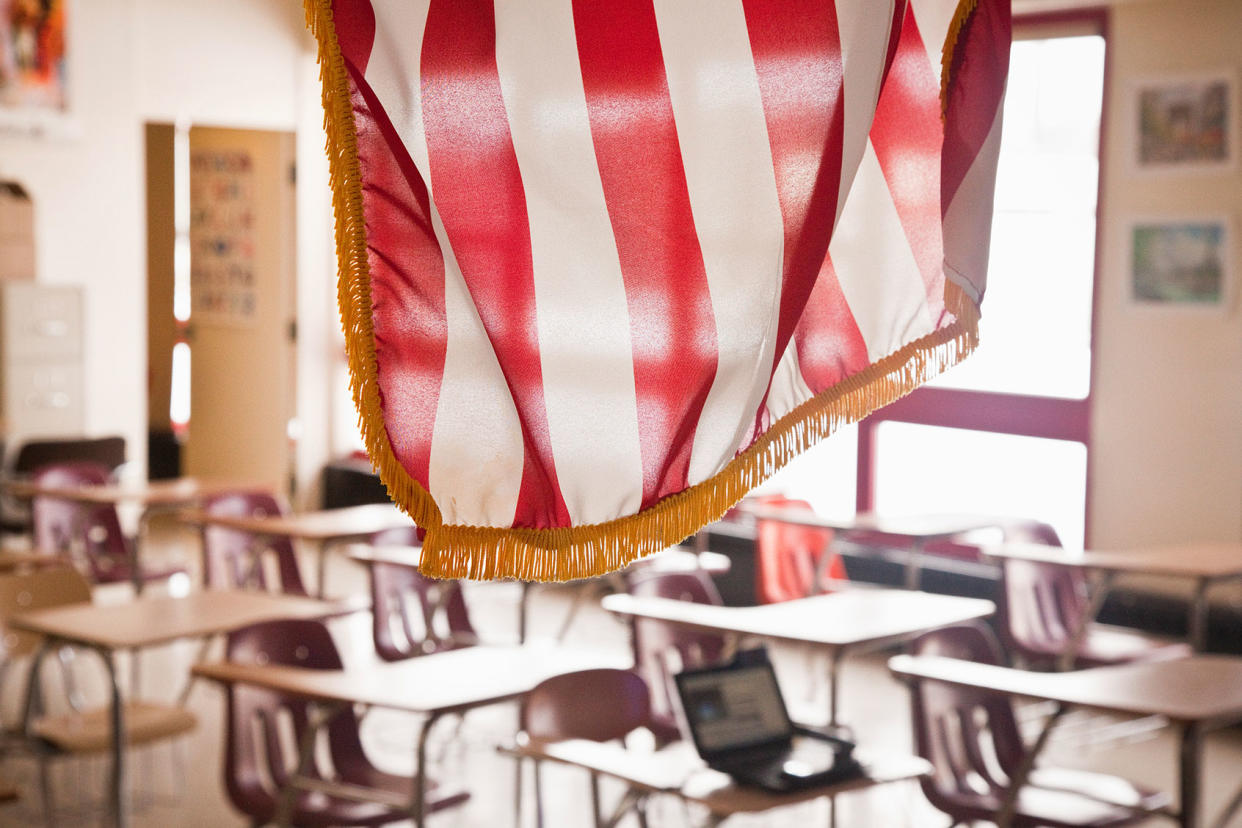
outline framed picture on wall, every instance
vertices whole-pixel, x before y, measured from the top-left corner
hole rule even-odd
[[[0,0],[0,131],[32,133],[64,133],[71,130],[67,32],[70,11],[68,0]]]
[[[1238,151],[1238,111],[1237,85],[1233,71],[1220,71],[1195,75],[1172,75],[1132,81],[1130,122],[1132,139],[1132,167],[1141,172],[1211,170],[1230,168],[1236,163]]]
[[[1126,236],[1129,264],[1127,287],[1130,301],[1141,306],[1225,311],[1231,303],[1233,290],[1231,232],[1228,217],[1221,215],[1133,219],[1128,226]]]

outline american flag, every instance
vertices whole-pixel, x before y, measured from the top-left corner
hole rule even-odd
[[[340,263],[340,307],[364,437],[391,495],[426,531],[422,568],[431,575],[556,580],[601,574],[678,541],[719,515],[798,452],[928,379],[970,351],[984,284],[1010,25],[1006,0],[305,0],[319,43]]]

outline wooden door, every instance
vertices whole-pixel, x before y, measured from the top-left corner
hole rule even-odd
[[[286,492],[291,475],[290,421],[294,414],[295,260],[294,135],[283,132],[197,127],[190,129],[190,288],[191,405],[183,468],[189,475],[238,478],[271,484]]]

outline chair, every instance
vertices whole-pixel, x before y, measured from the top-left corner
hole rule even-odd
[[[479,639],[471,621],[459,581],[430,579],[411,567],[373,561],[369,563],[371,582],[371,600],[373,639],[378,655],[386,661],[398,661],[413,657],[477,644]],[[370,539],[374,546],[419,546],[418,530],[400,528],[377,533]],[[414,623],[411,598],[418,603],[418,622]]]
[[[227,691],[224,780],[231,803],[257,825],[270,823],[278,813],[282,788],[290,782],[290,769],[296,767],[295,752],[307,729],[311,712],[305,700],[242,684],[230,684]],[[228,635],[227,658],[233,662],[297,666],[311,669],[342,670],[340,655],[326,626],[317,620],[279,620],[256,624]],[[324,726],[331,771],[322,763],[323,753],[316,751],[307,772],[316,779],[376,790],[409,798],[415,786],[412,777],[386,773],[375,767],[367,757],[359,736],[359,721],[352,708],[345,708]],[[291,824],[306,826],[349,825],[379,825],[409,819],[408,810],[377,802],[360,801],[331,793],[298,791],[292,797]],[[437,798],[435,784],[428,782],[427,814],[460,804],[468,799],[466,791]]]
[[[919,780],[930,803],[954,820],[954,825],[995,820],[1003,807],[1008,784],[1026,753],[1010,697],[1002,694],[921,679],[911,685],[913,724],[917,752],[934,766],[932,774]],[[1168,797],[1111,775],[1052,767],[1036,767],[1019,794],[1012,826],[1063,828],[1139,824],[1151,816],[1135,813],[1134,808],[1156,809],[1169,805]],[[914,643],[915,654],[944,656],[992,664],[1002,663],[1000,648],[989,630],[981,624],[967,624],[927,633]]]
[[[724,658],[727,649],[725,636],[651,619],[632,617],[630,623],[635,670],[647,683],[651,697],[650,729],[662,745],[680,738],[672,676],[680,670],[717,663]],[[639,597],[658,597],[719,605],[722,601],[711,580],[701,573],[676,573],[636,572],[629,580],[629,594]]]
[[[308,595],[301,575],[292,541],[287,537],[258,537],[247,531],[220,526],[203,524],[201,531],[204,585],[208,588],[255,588],[302,596]],[[284,514],[286,510],[274,495],[264,492],[229,492],[211,497],[203,504],[203,511],[208,515],[235,517],[259,517]],[[264,554],[274,560],[277,583],[269,585],[269,576],[262,564]]]
[[[16,480],[28,478],[39,468],[54,464],[69,462],[93,462],[102,464],[113,474],[125,461],[125,439],[119,436],[95,438],[34,439],[24,442],[17,449],[10,463],[5,463],[4,478]],[[29,504],[23,499],[17,499],[6,495],[0,499],[0,532],[25,534],[32,530]]]
[[[840,556],[828,551],[835,534],[830,529],[797,525],[777,520],[759,518],[756,523],[756,598],[761,603],[774,603],[806,597],[823,590],[825,584],[818,583],[823,555],[830,555],[824,574],[829,581],[844,581],[847,577],[845,567]],[[763,509],[787,509],[814,513],[807,501],[790,499],[780,495],[766,495],[756,499],[757,507]]]
[[[538,684],[528,696],[522,715],[522,734],[527,741],[554,742],[575,739],[599,742],[621,741],[634,730],[650,725],[651,708],[648,687],[641,677],[630,671],[614,669],[591,669],[552,677]],[[646,826],[645,800],[643,796],[627,797],[618,809],[621,814],[629,807],[635,807],[641,826]],[[598,773],[591,771],[593,824],[601,826]],[[535,788],[538,824],[542,825],[539,765],[536,761]]]
[[[1073,642],[1074,636],[1089,608],[1088,584],[1081,569],[1034,561],[1005,559],[1002,569],[1002,625],[1009,647],[1025,665],[1038,669],[1057,669]],[[1129,629],[1102,624],[1092,621],[1080,641],[1073,667],[1088,667],[1159,658],[1189,657],[1193,651],[1189,645]],[[1055,530],[1043,523],[1007,531],[1007,539],[1060,546]]]
[[[48,762],[55,758],[104,754],[112,748],[110,706],[87,708],[81,694],[72,648],[64,647],[59,652],[65,703],[57,706],[65,711],[49,712],[51,705],[46,693],[40,692],[29,702],[33,718],[27,731],[32,738],[21,739],[20,744],[35,755],[39,762],[41,797],[47,821],[52,822],[52,801]],[[3,659],[0,663],[0,689],[13,666],[34,653],[39,646],[40,636],[8,629],[7,622],[12,615],[37,609],[91,601],[91,586],[80,573],[68,567],[42,569],[26,574],[0,575],[0,641],[3,647]],[[130,747],[163,741],[191,731],[198,725],[195,716],[183,708],[132,700],[125,703],[126,745]]]
[[[133,541],[123,533],[114,504],[86,504],[40,495],[32,499],[31,512],[35,548],[65,556],[85,571],[93,584],[105,584],[135,581]],[[70,488],[79,486],[102,485],[111,482],[111,472],[105,464],[87,461],[44,465],[33,474],[33,481],[39,485]],[[167,579],[185,572],[182,566],[167,566],[157,569],[139,565],[139,577],[143,583]]]

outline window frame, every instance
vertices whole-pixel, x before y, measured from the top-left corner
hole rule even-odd
[[[1102,36],[1105,46],[1098,154],[1097,190],[1090,326],[1090,380],[1085,398],[1077,399],[923,386],[900,400],[872,413],[858,424],[858,446],[856,476],[856,508],[859,513],[874,511],[876,487],[876,431],[883,422],[898,422],[984,432],[1080,442],[1087,449],[1084,509],[1084,545],[1091,546],[1092,446],[1092,413],[1097,366],[1102,245],[1102,226],[1104,221],[1105,149],[1107,145],[1111,55],[1108,10],[1103,8],[1014,16],[1014,40],[1086,34]]]

